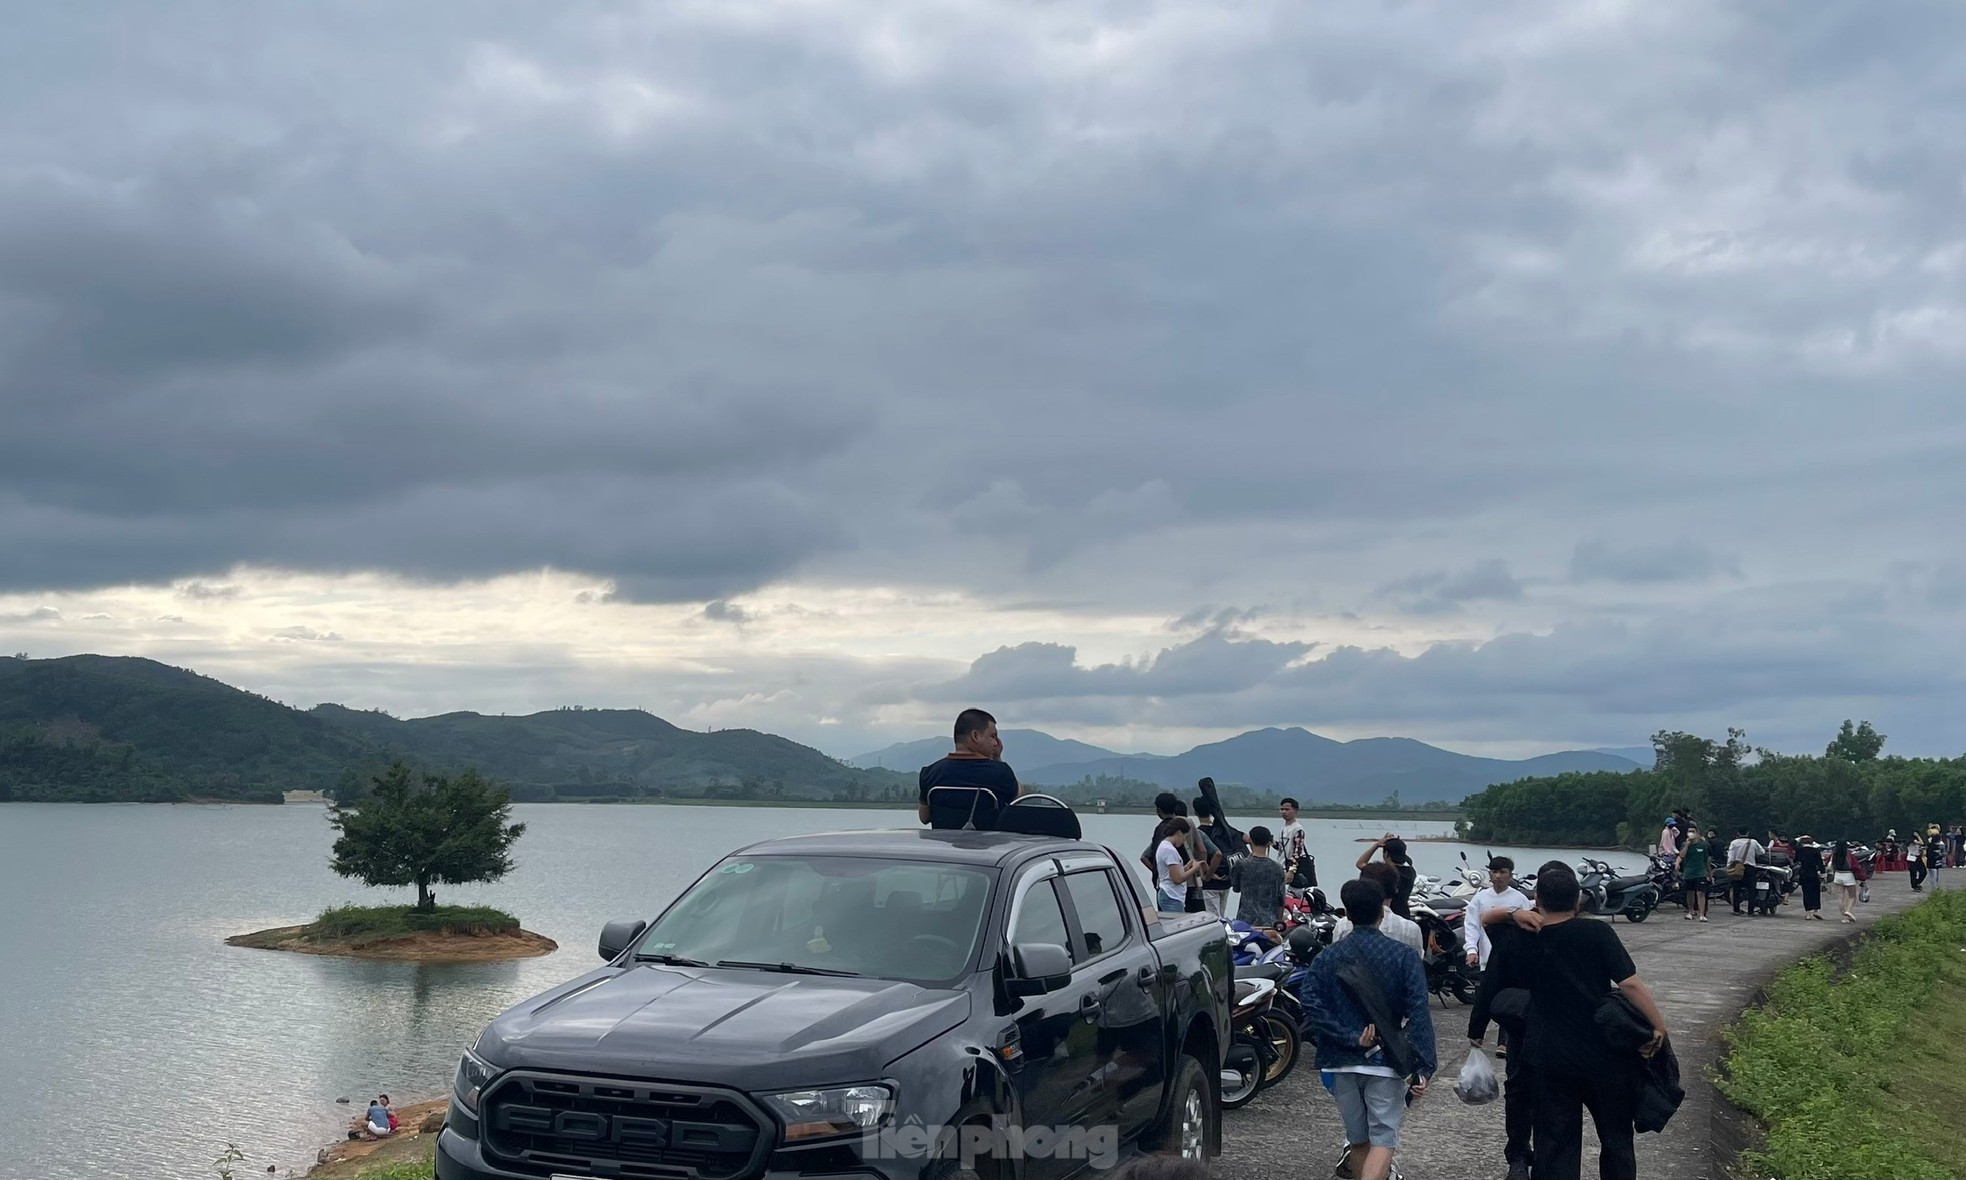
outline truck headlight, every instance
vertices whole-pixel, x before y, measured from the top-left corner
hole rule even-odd
[[[497,1073],[496,1069],[467,1049],[462,1056],[454,1080],[454,1092],[461,1105],[467,1110],[476,1114],[483,1089]]]
[[[895,1098],[891,1088],[881,1084],[866,1084],[832,1089],[795,1091],[761,1095],[762,1100],[784,1122],[786,1143],[797,1143],[864,1132],[883,1126],[892,1112]]]

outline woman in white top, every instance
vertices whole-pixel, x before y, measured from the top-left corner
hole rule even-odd
[[[1172,817],[1162,822],[1156,832],[1155,870],[1157,887],[1156,896],[1158,912],[1185,913],[1188,884],[1208,871],[1205,861],[1187,861],[1183,850],[1191,830],[1190,821],[1181,817]]]

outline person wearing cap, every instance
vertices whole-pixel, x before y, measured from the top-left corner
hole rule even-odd
[[[1658,854],[1665,857],[1676,857],[1678,850],[1678,821],[1676,817],[1668,817],[1665,821],[1658,840]]]

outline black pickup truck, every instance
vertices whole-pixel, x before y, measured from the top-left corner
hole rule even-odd
[[[759,1178],[1058,1180],[1138,1147],[1204,1158],[1220,1150],[1219,1086],[1234,978],[1222,925],[1201,915],[1161,915],[1146,906],[1128,869],[1109,850],[1078,840],[990,831],[908,830],[833,833],[767,841],[726,856],[652,922],[610,922],[599,941],[606,966],[516,1006],[492,1022],[460,1063],[435,1166],[439,1180],[751,1180]]]

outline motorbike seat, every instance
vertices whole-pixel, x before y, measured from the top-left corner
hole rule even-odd
[[[1645,875],[1637,875],[1633,876],[1612,878],[1608,883],[1609,888],[1615,890],[1622,890],[1644,885],[1650,883],[1650,877]]]
[[[1281,982],[1289,972],[1282,964],[1271,963],[1257,963],[1235,967],[1234,976],[1237,981],[1256,979],[1269,980],[1273,982]]]

